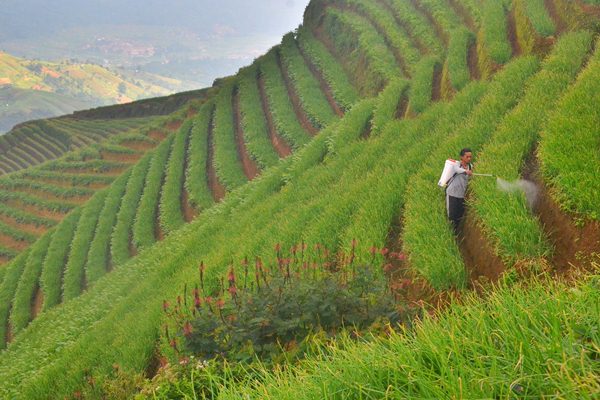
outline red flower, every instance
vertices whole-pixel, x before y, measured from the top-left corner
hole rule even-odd
[[[234,297],[237,293],[237,288],[234,286],[230,286],[228,290],[231,296]]]
[[[377,252],[377,248],[373,246],[369,249],[370,254],[374,257]]]
[[[166,312],[167,312],[170,306],[171,305],[167,302],[169,301],[164,300],[163,303],[163,311]]]
[[[192,334],[193,330],[193,328],[190,322],[189,321],[185,323],[183,329],[183,334],[187,337],[188,337]]]
[[[220,298],[216,301],[216,305],[219,309],[223,309],[224,305],[225,305],[225,301],[221,298]]]
[[[387,248],[383,248],[380,250],[380,254],[383,256],[386,256],[388,254],[389,250]]]
[[[228,281],[230,285],[234,284],[235,282],[235,273],[233,269],[234,268],[230,268],[228,275]]]
[[[275,246],[275,251],[278,252],[281,250],[281,246],[280,243],[277,243]]]

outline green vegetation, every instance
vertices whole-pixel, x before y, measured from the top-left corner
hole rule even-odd
[[[211,124],[214,107],[212,103],[206,103],[200,110],[194,121],[190,136],[187,157],[187,169],[185,173],[185,187],[188,192],[190,203],[195,209],[200,210],[208,209],[213,204],[213,200],[207,180],[207,168],[208,150],[207,146],[209,126]]]
[[[508,39],[506,15],[506,11],[502,3],[498,1],[483,1],[482,12],[482,27],[478,39],[480,68],[483,76],[489,76],[489,73],[485,75],[484,71],[489,71],[490,67],[488,63],[505,64],[511,57],[512,53],[512,49]]]
[[[7,338],[10,332],[8,322],[13,298],[25,266],[26,261],[29,255],[29,250],[26,250],[18,255],[7,265],[3,267],[4,273],[4,277],[0,286],[0,338]],[[7,346],[5,340],[0,340],[0,348],[3,349]]]
[[[158,213],[158,205],[165,172],[164,169],[168,159],[174,137],[172,134],[160,144],[155,150],[146,176],[142,195],[139,202],[132,230],[132,239],[136,249],[139,250],[152,245],[157,239],[155,235]]]
[[[234,131],[232,98],[236,83],[234,82],[227,82],[221,89],[216,99],[216,108],[214,120],[213,138],[214,164],[217,175],[220,181],[230,191],[247,182],[238,153],[236,144]]]
[[[77,224],[77,228],[72,239],[67,263],[65,264],[63,283],[63,301],[69,300],[79,296],[80,293],[87,288],[85,266],[88,260],[88,255],[97,227],[100,214],[108,191],[104,190],[99,192],[89,200],[83,208]]]
[[[523,85],[537,69],[539,63],[535,57],[519,58],[509,64],[495,76],[486,94],[463,125],[453,130],[442,129],[446,137],[438,141],[434,150],[427,153],[428,157],[423,166],[411,179],[411,186],[407,191],[405,197],[406,205],[404,211],[403,247],[409,258],[411,269],[420,276],[424,277],[434,288],[463,287],[466,282],[465,269],[463,261],[447,219],[445,208],[444,193],[436,184],[444,160],[455,155],[466,143],[476,149],[487,141],[488,137],[502,120],[503,116],[517,103],[523,91]]]
[[[412,33],[414,38],[421,43],[431,54],[442,54],[444,46],[440,39],[436,35],[435,31],[431,25],[430,25],[425,16],[417,11],[412,3],[402,0],[387,0],[392,8],[395,17],[408,26]]]
[[[264,78],[266,94],[268,98],[268,105],[273,117],[275,126],[278,132],[294,149],[298,149],[307,143],[310,138],[299,122],[296,116],[284,82],[283,76],[277,62],[277,58],[276,49],[272,49],[258,61],[260,65],[260,71],[262,78]]]
[[[253,65],[243,69],[239,72],[240,78],[238,89],[242,128],[244,136],[244,141],[250,157],[255,160],[262,169],[269,167],[278,162],[279,158],[269,139],[267,128],[267,123],[265,115],[262,109],[261,98],[257,82],[257,65]]]
[[[598,139],[597,128],[599,121],[596,105],[599,91],[597,75],[600,70],[600,51],[597,49],[585,69],[578,77],[576,82],[560,100],[551,114],[545,129],[541,133],[542,137],[539,145],[538,154],[542,173],[552,188],[551,193],[561,207],[570,212],[580,214],[587,218],[594,220],[600,219],[598,180],[599,172]],[[581,39],[582,44],[587,43]]]
[[[166,164],[166,169],[164,177],[164,184],[162,185],[159,206],[159,217],[160,225],[165,234],[169,234],[180,227],[185,223],[183,216],[182,206],[181,202],[182,190],[184,186],[186,151],[193,124],[193,119],[188,119],[180,128],[175,135],[168,160]]]
[[[544,60],[541,71],[526,84],[524,96],[517,107],[506,116],[499,127],[493,132],[488,143],[484,146],[478,159],[477,168],[509,181],[519,178],[526,160],[532,153],[535,144],[544,125],[547,113],[554,109],[557,100],[575,77],[586,59],[592,43],[592,35],[587,32],[565,34],[555,46],[552,53]],[[531,216],[525,195],[521,192],[509,194],[499,192],[494,181],[489,180],[474,180],[472,186],[471,208],[475,213],[484,231],[491,239],[491,244],[497,254],[510,266],[519,261],[539,258],[548,252],[548,247],[542,230],[537,219]]]
[[[62,299],[62,291],[63,269],[68,259],[70,247],[75,233],[77,229],[79,219],[81,215],[81,208],[77,208],[66,217],[56,228],[49,244],[48,248],[40,276],[39,285],[44,296],[43,309],[45,311],[61,303]]]
[[[524,2],[526,13],[537,33],[542,36],[550,36],[555,34],[556,28],[546,8],[543,0],[529,0]]]
[[[444,70],[442,81],[443,86],[447,81],[451,86],[451,90],[456,91],[460,90],[470,81],[471,77],[467,59],[469,47],[473,45],[475,38],[474,34],[465,28],[459,28],[451,32],[448,48],[448,54]],[[450,88],[442,88],[442,92],[449,92]],[[447,93],[443,98],[447,98]]]
[[[418,64],[417,71],[413,77],[409,97],[409,101],[407,113],[409,115],[417,115],[427,108],[427,106],[433,101],[433,88],[434,75],[439,68],[441,68],[438,58],[434,56],[429,56],[422,59]]]
[[[377,105],[375,109],[371,123],[372,130],[370,134],[374,136],[379,134],[388,121],[397,117],[401,118],[403,115],[397,115],[399,104],[403,101],[407,101],[408,83],[409,82],[401,78],[391,81],[378,97]]]
[[[309,30],[301,27],[298,31],[297,38],[300,47],[323,76],[332,91],[333,96],[337,103],[344,111],[348,111],[354,103],[360,99],[357,91],[351,83],[346,73],[341,65],[327,49],[324,44],[317,40]]]
[[[299,50],[293,33],[288,33],[283,38],[280,50],[281,58],[281,62],[285,64],[285,68],[293,84],[295,90],[307,115],[311,122],[317,129],[321,129],[333,121],[336,117],[323,92],[322,91],[318,81],[312,74],[305,62]]]

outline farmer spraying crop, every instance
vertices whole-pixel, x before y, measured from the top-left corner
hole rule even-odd
[[[471,163],[472,157],[472,151],[468,148],[463,148],[460,152],[460,159],[458,162],[454,160],[448,160],[444,172],[449,178],[444,179],[444,174],[442,178],[444,181],[441,186],[446,186],[446,205],[448,217],[452,225],[455,234],[458,234],[461,221],[464,215],[465,209],[465,196],[469,180],[473,174],[473,167]]]

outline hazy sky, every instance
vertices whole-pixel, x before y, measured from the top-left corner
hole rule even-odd
[[[279,42],[282,35],[294,29],[302,22],[303,12],[310,0],[71,0],[0,0],[0,49],[20,57],[50,60],[74,59],[78,61],[89,61],[105,65],[140,66],[149,71],[196,82],[207,85],[215,78],[232,73]]]

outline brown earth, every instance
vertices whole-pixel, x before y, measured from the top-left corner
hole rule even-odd
[[[207,147],[208,151],[206,164],[207,178],[207,182],[210,189],[214,198],[215,202],[219,202],[226,194],[226,190],[224,186],[220,183],[215,170],[213,158],[214,158],[213,140],[214,120],[214,109],[209,123],[209,128],[207,138]]]
[[[157,241],[161,241],[164,239],[165,235],[163,230],[160,224],[158,210],[158,205],[157,208],[157,218],[154,225],[154,234],[155,238]]]
[[[474,41],[469,45],[467,59],[470,75],[471,80],[480,80],[481,76],[478,65],[479,60],[478,62],[477,44],[476,40],[472,40]]]
[[[292,153],[292,149],[289,145],[278,133],[275,127],[272,114],[268,104],[268,99],[266,93],[264,78],[260,73],[258,77],[258,85],[261,98],[262,109],[266,118],[269,137],[273,146],[277,152],[281,159],[288,156]]]
[[[130,257],[134,257],[138,254],[137,249],[130,234],[128,246]]]
[[[0,214],[0,221],[11,227],[19,230],[24,232],[39,236],[43,235],[49,228],[43,225],[38,225],[40,226],[34,224],[21,222],[17,221],[14,217],[7,215]]]
[[[101,171],[93,168],[67,168],[59,170],[64,173],[75,174],[103,175],[106,176],[118,176],[122,174],[129,166],[123,166],[121,167],[116,167]],[[48,182],[45,179],[44,182]]]
[[[539,219],[546,235],[555,250],[550,261],[557,273],[563,274],[573,267],[580,268],[589,268],[591,261],[600,261],[600,222],[586,220],[582,226],[576,225],[574,219],[562,210],[553,198],[549,189],[540,175],[537,158],[533,157],[527,164],[523,172],[523,178],[534,182],[539,190],[533,212]]]
[[[17,208],[34,215],[37,216],[50,219],[58,222],[62,220],[66,215],[66,214],[59,211],[55,211],[39,208],[37,206],[23,203],[18,200],[11,200],[13,199],[5,201],[6,204],[14,208]]]
[[[191,205],[189,201],[189,195],[186,189],[182,187],[181,205],[184,218],[185,222],[191,222],[198,214],[198,212]]]
[[[174,131],[178,130],[181,126],[183,122],[184,121],[179,120],[177,121],[173,121],[167,124],[166,125],[165,127],[169,130]]]
[[[333,93],[330,87],[317,67],[310,59],[303,50],[301,46],[297,46],[303,58],[305,63],[308,67],[314,77],[318,80],[321,90],[324,94],[328,101],[332,109],[337,116],[341,117],[345,114],[334,98]]]
[[[70,179],[49,178],[43,177],[25,177],[23,178],[34,182],[38,182],[52,185],[64,188],[80,188],[101,189],[106,187],[110,185],[110,183],[96,182],[91,183],[87,185],[79,185],[73,184]]]
[[[477,28],[475,23],[472,17],[466,8],[459,1],[455,0],[448,0],[448,2],[451,7],[461,19],[471,32],[476,32]]]
[[[556,8],[556,6],[553,0],[544,0],[545,7],[554,23],[556,28],[556,36],[561,34],[568,30],[568,28],[563,18],[559,14]]]
[[[363,139],[368,139],[370,136],[371,135],[373,126],[372,125],[372,117],[370,118],[368,122],[360,136]]]
[[[161,130],[152,130],[146,135],[153,139],[159,142],[160,142],[165,139],[168,135],[169,134]]]
[[[244,138],[242,123],[242,118],[239,101],[239,91],[235,88],[232,98],[233,116],[234,132],[238,157],[242,164],[244,172],[249,181],[259,175],[260,170],[257,164],[250,156],[247,150]]]
[[[405,117],[407,112],[409,100],[409,99],[405,90],[398,103],[395,114],[395,118],[397,119],[401,119]]]
[[[289,98],[293,106],[294,111],[301,125],[310,135],[314,136],[318,131],[312,124],[308,118],[301,105],[299,97],[295,91],[286,68],[283,63],[280,56],[279,52],[276,52],[276,56],[277,62],[284,80],[288,93]]]
[[[2,266],[10,262],[11,258],[6,256],[0,255],[0,266]]]
[[[576,0],[577,5],[586,13],[596,18],[600,18],[600,6],[592,5],[593,4],[588,4],[581,0]]]
[[[31,309],[31,318],[32,320],[36,318],[38,316],[42,309],[44,301],[44,296],[42,291],[39,286],[38,284],[34,292],[34,296],[32,300]]]
[[[517,57],[522,54],[522,50],[518,41],[517,33],[516,28],[516,21],[514,9],[513,7],[507,15],[507,31],[508,37],[512,50],[512,56]]]
[[[13,339],[13,333],[12,326],[10,322],[11,321],[7,321],[6,326],[6,332],[5,343],[11,343]]]
[[[88,200],[91,196],[89,195],[80,195],[76,196],[66,197],[57,196],[53,194],[39,189],[29,188],[20,188],[10,189],[11,191],[25,193],[41,199],[49,201],[66,203],[76,205],[82,204]]]
[[[336,5],[328,5],[330,7],[336,8],[342,11],[351,12],[359,15],[367,20],[378,33],[379,35],[384,41],[389,50],[391,51],[402,73],[405,77],[410,78],[411,76],[410,71],[406,62],[399,49],[396,48],[391,42],[385,31],[385,29],[367,13],[366,13],[354,6]]]
[[[138,153],[132,154],[116,153],[108,151],[102,150],[101,153],[101,157],[103,160],[110,161],[122,162],[132,164],[130,163],[135,163],[141,158],[142,154]]]
[[[155,144],[149,142],[143,141],[132,140],[130,141],[125,141],[120,143],[121,146],[129,148],[133,150],[144,152],[154,148]]]
[[[432,26],[437,37],[447,46],[449,38],[447,33],[443,30],[441,26],[429,11],[424,7],[416,0],[410,0],[411,3],[416,10],[420,13],[424,15],[429,22],[431,26]]]
[[[505,265],[499,257],[495,254],[488,241],[485,235],[475,220],[472,213],[466,210],[464,219],[461,231],[457,238],[457,242],[469,275],[469,280],[473,286],[478,282],[483,281],[495,282],[506,269]]]
[[[441,92],[442,70],[442,66],[438,64],[434,67],[434,68],[432,80],[432,91],[431,98],[432,102],[436,102],[440,100],[441,98]]]
[[[426,54],[430,51],[417,36],[414,35],[410,28],[405,22],[398,18],[396,14],[388,2],[384,0],[377,0],[378,3],[387,10],[388,13],[394,17],[396,24],[400,27],[402,31],[406,33],[410,40],[413,45],[418,49],[421,54]]]
[[[29,242],[21,240],[18,240],[10,236],[0,232],[0,243],[3,247],[11,249],[19,252],[25,250],[30,244]]]

